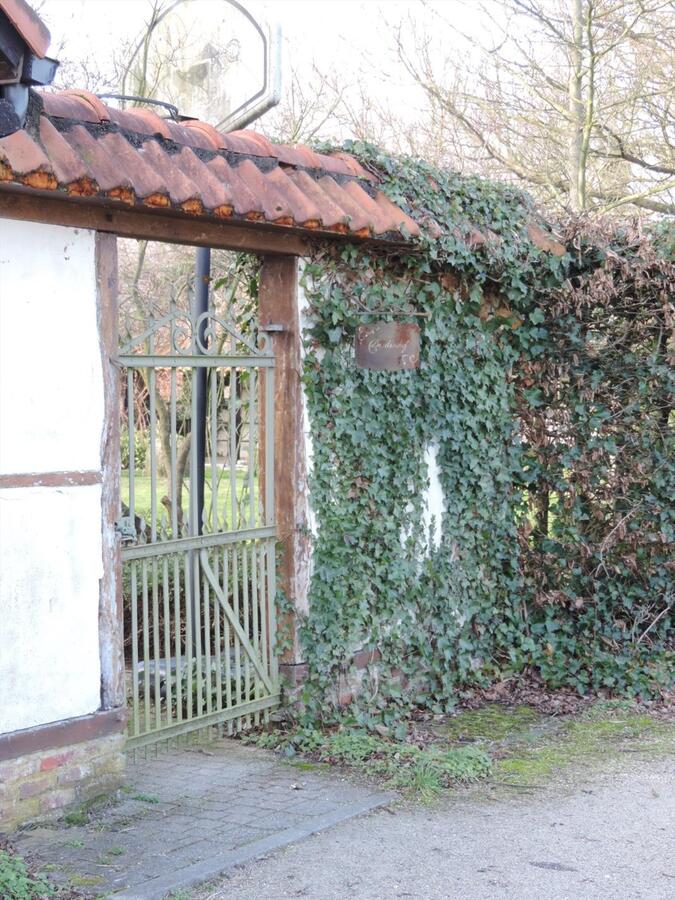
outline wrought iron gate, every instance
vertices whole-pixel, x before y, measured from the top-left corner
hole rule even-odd
[[[130,749],[225,723],[230,734],[266,716],[279,699],[275,636],[274,387],[274,360],[266,334],[251,338],[211,311],[197,317],[173,307],[168,315],[148,321],[145,331],[121,347],[119,361],[127,378],[122,397],[122,540],[127,688],[129,710],[128,745]]]

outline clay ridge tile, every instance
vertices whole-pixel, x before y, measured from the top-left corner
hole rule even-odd
[[[91,106],[81,97],[64,93],[41,92],[40,97],[43,104],[45,114],[50,117],[67,119],[94,124],[100,123],[100,118]]]
[[[212,142],[202,133],[196,130],[187,129],[183,124],[167,119],[165,122],[170,135],[170,139],[178,145],[182,147],[189,147],[213,151]]]
[[[127,131],[150,136],[158,135],[166,139],[171,139],[171,133],[165,121],[152,111],[141,107],[136,107],[131,109],[121,110],[109,108],[110,120],[121,128]]]
[[[72,97],[76,98],[83,102],[92,112],[97,117],[99,122],[105,122],[110,121],[110,112],[108,108],[97,96],[90,92],[85,90],[80,90],[70,89],[61,92],[61,96]]]
[[[276,145],[272,144],[268,139],[254,131],[234,131],[222,136],[225,142],[223,146],[234,152],[255,156],[262,156],[276,158]]]

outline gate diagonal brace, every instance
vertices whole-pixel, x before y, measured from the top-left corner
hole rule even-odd
[[[219,582],[210,566],[207,550],[200,550],[200,560],[202,569],[217,597],[223,610],[234,630],[236,635],[268,691],[274,694],[274,687],[267,673],[261,663],[258,655],[250,643],[238,620],[234,615],[229,605]]]

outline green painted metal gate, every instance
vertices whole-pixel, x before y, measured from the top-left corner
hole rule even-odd
[[[174,307],[167,315],[147,321],[145,330],[120,348],[119,362],[126,376],[122,398],[122,513],[118,527],[122,535],[129,750],[214,726],[226,727],[229,734],[264,719],[279,700],[278,669],[274,651],[275,633],[274,389],[274,360],[267,335],[243,336],[232,323],[210,311],[196,318]],[[199,381],[206,408],[200,416]]]

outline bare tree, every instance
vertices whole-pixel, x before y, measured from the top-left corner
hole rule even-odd
[[[675,175],[674,84],[675,5],[672,0],[485,0],[479,5],[486,22],[485,37],[481,40],[444,17],[442,10],[428,6],[436,21],[434,32],[411,21],[397,29],[398,54],[404,66],[434,104],[448,115],[443,127],[453,153],[473,160],[477,172],[522,180],[545,200],[578,211],[607,211],[628,205],[667,214],[675,214]]]

